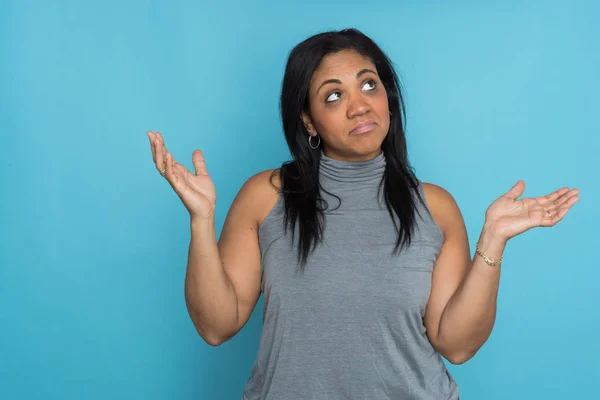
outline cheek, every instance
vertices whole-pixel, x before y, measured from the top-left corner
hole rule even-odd
[[[345,127],[346,119],[345,111],[342,106],[329,109],[321,110],[316,115],[315,121],[317,130],[322,134],[326,136],[335,136],[339,133],[344,131]]]
[[[388,104],[388,100],[387,95],[385,91],[382,91],[376,96],[375,101],[375,105],[377,109],[378,112],[383,112],[388,113],[389,109]]]

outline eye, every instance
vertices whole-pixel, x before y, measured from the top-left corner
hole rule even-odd
[[[370,85],[372,86],[372,88],[366,90],[370,91],[374,90],[376,86],[376,82],[372,79],[371,79],[364,83],[366,84],[362,86],[364,90],[365,86]]]
[[[339,99],[340,93],[340,92],[335,91],[337,92],[333,92],[327,96],[326,101],[327,103],[335,101],[335,100]],[[335,97],[333,96],[337,96],[337,98]]]

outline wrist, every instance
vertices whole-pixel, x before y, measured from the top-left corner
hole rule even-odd
[[[488,242],[492,242],[505,245],[508,242],[509,238],[502,234],[498,232],[493,223],[486,221],[484,224],[480,237],[481,240],[486,239],[484,240]]]
[[[213,203],[210,211],[204,215],[203,215],[199,213],[193,213],[190,211],[190,222],[193,226],[194,224],[199,225],[214,224],[215,220],[215,217],[216,203]]]
[[[494,230],[492,225],[485,224],[477,243],[480,250],[487,256],[491,258],[496,260],[501,258],[504,252],[508,239],[500,235]]]
[[[214,214],[207,217],[203,216],[199,216],[193,215],[190,216],[190,226],[192,231],[196,231],[200,232],[213,230],[215,226]]]

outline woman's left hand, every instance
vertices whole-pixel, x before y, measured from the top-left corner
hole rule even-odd
[[[540,226],[545,227],[553,226],[562,220],[571,207],[580,199],[578,189],[561,188],[548,195],[532,198],[516,199],[524,193],[525,183],[520,179],[509,191],[491,204],[486,212],[486,228],[492,231],[493,235],[506,241],[532,228]]]

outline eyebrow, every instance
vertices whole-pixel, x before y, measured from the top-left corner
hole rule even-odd
[[[316,93],[318,94],[319,90],[324,86],[332,83],[341,84],[342,82],[338,79],[328,79],[321,83]],[[356,79],[358,79],[364,74],[368,72],[370,72],[376,75],[377,75],[373,70],[366,68],[357,73],[356,75]]]

